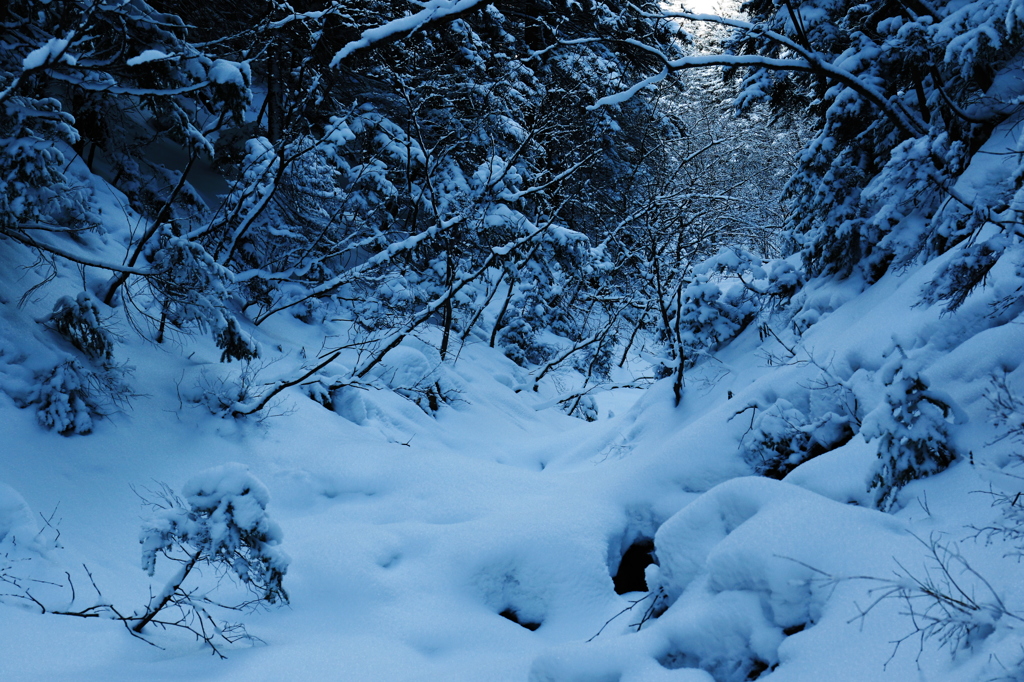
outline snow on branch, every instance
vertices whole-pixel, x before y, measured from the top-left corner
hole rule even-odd
[[[427,2],[422,10],[416,13],[390,21],[380,26],[363,31],[359,39],[349,42],[336,53],[330,64],[331,67],[336,67],[347,57],[356,52],[367,48],[377,43],[398,40],[403,34],[408,35],[424,27],[444,21],[451,21],[483,4],[482,0],[433,0]]]
[[[32,248],[61,257],[79,264],[115,272],[145,276],[149,276],[160,273],[150,269],[142,269],[100,260],[83,253],[79,253],[48,243],[39,240],[14,230],[4,229],[0,231],[0,236],[6,236]],[[35,227],[30,225],[29,229]]]

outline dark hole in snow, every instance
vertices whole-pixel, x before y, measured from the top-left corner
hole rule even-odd
[[[755,680],[760,678],[763,673],[775,669],[764,661],[758,660],[753,660],[750,670],[747,676],[747,680]]]
[[[499,615],[531,631],[535,631],[540,627],[541,623],[525,621],[520,620],[518,613],[513,608],[507,608],[500,612]]]
[[[805,622],[783,629],[783,635],[790,636],[796,634],[804,630],[806,626]]]
[[[648,588],[645,577],[645,568],[655,562],[653,554],[654,550],[653,540],[649,538],[640,538],[629,547],[623,555],[617,571],[613,578],[614,587],[617,594],[624,594],[632,592],[647,592]]]

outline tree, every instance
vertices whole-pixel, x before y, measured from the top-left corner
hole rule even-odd
[[[200,156],[212,157],[219,132],[240,121],[250,99],[245,65],[212,58],[186,41],[186,24],[176,16],[161,13],[142,0],[119,3],[91,0],[57,3],[24,0],[8,4],[2,29],[5,47],[0,66],[0,135],[7,152],[0,163],[1,237],[20,242],[45,254],[114,273],[98,298],[110,305],[130,277],[174,279],[173,263],[142,265],[145,254],[152,252],[153,241],[173,218],[192,219],[199,201],[187,183],[188,173]],[[90,167],[98,152],[114,173],[113,181],[152,223],[132,242],[121,263],[94,256],[75,242],[102,232],[84,182],[69,178],[66,160],[69,151],[86,155]],[[175,173],[149,158],[145,146],[159,135],[181,146],[189,160],[183,172]],[[212,330],[221,337],[231,324],[215,313]],[[169,290],[157,286],[152,290],[159,295]]]
[[[626,80],[646,58],[640,50],[624,59],[603,45],[558,46],[557,33],[595,31],[618,35],[641,34],[673,50],[665,27],[597,2],[589,13],[553,2],[526,7],[467,3],[431,3],[432,14],[403,17],[389,4],[375,13],[362,8],[334,6],[324,17],[324,26],[340,26],[339,36],[351,36],[332,59],[341,76],[324,71],[324,93],[342,105],[313,126],[301,144],[278,139],[260,160],[244,164],[266,180],[261,214],[228,242],[204,242],[231,269],[241,269],[239,289],[258,323],[284,310],[331,298],[364,328],[367,348],[376,347],[352,372],[361,377],[418,325],[433,323],[441,328],[440,354],[445,357],[455,335],[465,340],[477,326],[516,360],[526,364],[543,362],[554,351],[533,342],[539,331],[554,326],[573,343],[592,335],[602,316],[590,314],[595,299],[584,294],[595,285],[587,241],[600,238],[612,216],[599,199],[617,193],[628,177],[635,185],[638,160],[650,168],[667,156],[653,143],[635,141],[656,138],[670,125],[645,96],[623,104],[621,114],[599,109],[586,114],[585,104]],[[502,301],[496,319],[483,315],[487,302]],[[219,226],[202,237],[225,239]],[[315,22],[311,13],[286,20]],[[307,74],[325,68],[314,59]],[[443,19],[451,30],[434,29]]]
[[[230,463],[202,472],[188,481],[183,489],[184,501],[166,487],[156,500],[148,501],[154,512],[143,527],[140,537],[142,548],[142,566],[150,576],[154,575],[158,556],[180,565],[162,590],[153,595],[143,614],[133,617],[132,631],[140,633],[169,608],[213,622],[203,604],[214,603],[207,595],[186,583],[194,572],[199,573],[204,566],[211,568],[214,575],[231,575],[253,594],[253,599],[230,608],[240,608],[248,605],[288,603],[288,596],[282,584],[290,560],[278,548],[282,535],[280,528],[265,514],[270,492],[242,464]]]
[[[219,621],[214,616],[220,610],[250,610],[269,604],[288,604],[288,596],[282,584],[290,559],[278,548],[283,533],[265,512],[270,493],[242,464],[230,463],[203,471],[185,483],[183,500],[165,485],[145,502],[152,512],[141,531],[142,567],[153,577],[158,556],[178,566],[162,590],[152,594],[143,611],[126,612],[105,599],[88,566],[81,566],[95,593],[95,600],[79,605],[88,598],[75,588],[71,570],[45,581],[15,574],[7,552],[0,556],[0,582],[12,591],[0,596],[37,607],[42,614],[119,621],[131,635],[161,649],[147,634],[153,627],[187,632],[223,659],[222,646],[240,641],[260,641],[248,633],[242,624]],[[27,541],[19,536],[17,544],[27,551],[16,560],[27,561],[46,545],[42,531],[34,530]],[[243,586],[248,593],[245,597],[229,591],[226,584]],[[16,518],[0,521],[15,524],[14,530],[31,529]],[[54,592],[66,590],[71,599],[58,599]],[[48,530],[60,534],[44,517]],[[7,539],[9,548],[15,547],[12,534]],[[56,540],[50,541],[55,549],[60,547]],[[12,529],[0,527],[6,535]]]
[[[747,70],[737,102],[741,106],[768,100],[778,111],[791,111],[813,101],[817,132],[801,157],[801,167],[789,183],[787,203],[789,229],[811,275],[862,271],[871,279],[881,276],[889,267],[943,251],[976,233],[984,221],[969,216],[1003,215],[1012,187],[985,197],[964,197],[954,186],[955,179],[995,125],[1009,114],[1014,105],[1002,97],[1009,74],[999,72],[1021,47],[1019,26],[1024,10],[1018,0],[994,2],[945,3],[751,2],[744,5],[749,21],[679,12],[662,14],[685,20],[718,24],[734,30],[725,54],[662,60],[662,73],[714,65]]]
[[[515,3],[435,0],[408,13],[401,3],[322,2],[270,3],[259,9],[218,2],[78,0],[61,5],[23,1],[12,6],[4,31],[14,49],[5,53],[2,100],[12,149],[33,149],[7,182],[18,223],[2,229],[3,236],[57,258],[110,272],[106,285],[92,287],[97,303],[124,306],[134,325],[160,343],[172,332],[211,334],[226,360],[253,360],[259,350],[242,329],[288,311],[306,317],[319,306],[355,323],[352,343],[362,355],[344,371],[359,382],[402,340],[427,325],[440,329],[439,354],[448,361],[453,345],[477,334],[541,376],[562,362],[578,365],[588,384],[607,374],[611,349],[626,333],[633,340],[655,311],[634,275],[655,257],[664,273],[715,251],[719,238],[749,242],[771,226],[741,173],[700,182],[743,146],[711,130],[706,144],[683,108],[670,104],[665,83],[597,108],[588,105],[627,86],[659,61],[683,55],[670,24],[617,1]],[[142,218],[120,259],[96,256],[82,234],[116,248],[91,221],[92,200],[65,178],[59,155],[75,152],[86,160],[83,178],[100,166]],[[295,369],[295,376],[337,384],[331,348],[318,360]],[[213,173],[228,185],[220,200],[192,184]],[[722,207],[711,220],[701,201]],[[564,340],[540,343],[547,329]],[[267,96],[254,102],[253,85]]]
[[[898,356],[879,372],[886,387],[884,402],[865,417],[861,432],[867,440],[879,439],[879,469],[872,480],[870,488],[875,491],[878,506],[887,511],[893,507],[899,490],[912,481],[938,473],[948,467],[957,456],[949,428],[950,422],[961,415],[950,398],[930,389],[927,382],[920,374],[905,366]]]

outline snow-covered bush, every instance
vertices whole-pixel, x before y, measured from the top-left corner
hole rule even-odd
[[[22,407],[35,406],[40,425],[63,435],[86,434],[92,431],[96,419],[108,416],[123,407],[134,395],[128,381],[132,367],[112,361],[115,337],[104,325],[98,306],[89,293],[81,292],[74,299],[66,295],[57,301],[52,312],[40,322],[63,338],[83,355],[77,357],[63,351],[40,367],[34,368],[34,380],[25,391],[11,393]]]
[[[685,364],[692,365],[702,354],[713,351],[739,334],[756,315],[756,307],[746,291],[739,287],[731,287],[724,290],[706,274],[698,274],[683,293],[683,302],[679,312],[679,324],[682,329],[683,344],[687,352]]]
[[[196,381],[195,385],[189,391],[182,391],[183,398],[190,403],[205,407],[211,414],[221,417],[234,416],[240,407],[260,398],[260,375],[265,366],[249,361],[242,361],[236,370],[225,372],[203,372]]]
[[[987,397],[989,404],[989,418],[999,433],[996,440],[1008,440],[1017,444],[1024,444],[1024,399],[1012,384],[1012,373],[1006,372],[994,377]],[[1004,489],[991,489],[994,505],[1001,509],[1002,519],[991,526],[978,530],[990,540],[997,537],[1010,542],[1015,546],[1008,556],[1024,557],[1024,505],[1020,501],[1022,494],[1019,475],[1013,474],[1007,480],[1011,484]],[[1020,467],[1024,463],[1024,454],[1018,450],[1012,457],[1012,466]]]
[[[90,194],[65,174],[67,160],[60,149],[78,141],[79,136],[73,125],[74,119],[55,98],[13,97],[0,99],[0,229],[13,235],[24,225],[52,225],[57,231],[95,225],[97,218],[89,209]],[[8,82],[3,63],[6,59],[0,56],[0,85]]]
[[[47,324],[89,358],[103,362],[110,361],[113,355],[114,338],[102,325],[99,310],[89,293],[81,292],[75,299],[65,296],[57,301],[52,312],[46,319]]]
[[[956,450],[951,438],[950,423],[960,415],[951,398],[929,388],[929,384],[920,373],[908,367],[898,357],[880,370],[881,380],[887,387],[883,403],[865,417],[861,432],[867,440],[879,439],[879,468],[870,486],[875,492],[877,507],[887,511],[894,506],[898,491],[912,481],[938,473],[948,467],[956,457]]]
[[[1024,401],[1019,392],[1012,386],[1010,372],[1005,372],[992,378],[992,385],[988,394],[990,420],[1001,432],[998,439],[1009,439],[1016,442],[1024,442]]]
[[[23,576],[27,560],[47,557],[48,548],[59,548],[59,533],[45,517],[46,530],[55,531],[53,540],[37,528],[25,503],[18,494],[0,482],[0,581],[7,590],[1,596],[39,609],[41,613],[81,618],[119,621],[137,637],[155,645],[144,631],[148,625],[187,632],[222,658],[221,646],[239,641],[256,641],[240,623],[218,622],[213,615],[222,609],[236,610],[256,608],[266,603],[288,604],[288,595],[281,584],[290,560],[278,548],[282,530],[265,514],[269,496],[266,487],[241,464],[231,463],[203,471],[184,485],[184,500],[164,485],[153,500],[144,500],[153,512],[141,529],[142,567],[154,576],[158,556],[178,565],[163,589],[150,594],[149,604],[141,611],[129,612],[107,601],[87,565],[82,567],[96,595],[93,600],[76,589],[72,573],[50,562]],[[224,596],[224,578],[233,584],[241,584],[249,594]],[[16,574],[13,562],[21,564]]]
[[[229,361],[233,359],[250,360],[258,356],[258,349],[252,340],[241,334],[237,322],[228,309],[229,290],[234,280],[232,273],[215,261],[201,244],[176,235],[171,229],[165,228],[158,234],[149,257],[154,267],[161,274],[149,277],[149,282],[159,301],[161,309],[161,324],[157,339],[162,340],[165,323],[169,323],[180,329],[196,328],[213,333],[217,346],[222,349],[221,361]]]
[[[958,251],[933,280],[926,285],[922,297],[925,303],[945,302],[948,311],[953,312],[957,310],[977,287],[982,284],[999,259],[1010,240],[1003,234],[985,241],[969,245]]]
[[[54,430],[63,435],[91,433],[94,425],[94,417],[102,414],[89,388],[89,372],[73,359],[57,365],[49,374],[41,377],[29,402],[37,405],[37,418],[42,427]]]
[[[142,567],[150,576],[154,575],[158,556],[181,565],[162,590],[155,594],[133,629],[139,632],[169,606],[185,609],[200,609],[209,600],[193,587],[184,584],[193,572],[201,574],[201,567],[209,566],[215,576],[230,576],[246,587],[255,597],[244,604],[287,603],[289,598],[282,584],[290,560],[278,547],[282,537],[281,528],[265,513],[269,498],[268,489],[241,464],[231,463],[203,471],[188,481],[182,490],[184,500],[165,487],[158,499],[149,501],[154,513],[143,526],[140,536],[142,547]]]
[[[24,406],[35,405],[37,417],[40,425],[64,435],[87,434],[93,430],[96,419],[108,416],[124,405],[134,395],[124,379],[130,368],[123,366],[114,366],[99,368],[87,368],[74,359],[68,359],[36,377],[36,382],[27,398],[18,402]]]
[[[242,334],[235,316],[227,316],[223,327],[215,332],[214,339],[216,346],[221,349],[220,362],[230,362],[235,359],[245,362],[251,361],[259,357],[259,350],[252,338]]]
[[[779,479],[804,462],[847,442],[853,435],[853,416],[849,414],[846,406],[841,400],[831,400],[824,404],[817,404],[811,396],[803,395],[809,402],[807,411],[797,407],[788,400],[780,398],[765,409],[759,410],[755,404],[747,408],[755,410],[749,428],[740,440],[740,448],[746,460],[759,474]],[[745,410],[735,416],[742,415]]]
[[[560,403],[560,405],[565,412],[571,416],[576,416],[588,422],[592,422],[597,420],[599,416],[599,408],[597,402],[593,396],[589,395],[584,395],[575,400],[568,400]]]
[[[537,341],[538,329],[531,324],[526,317],[517,316],[503,326],[497,336],[497,347],[501,349],[505,355],[521,366],[541,363],[550,350],[546,345]]]

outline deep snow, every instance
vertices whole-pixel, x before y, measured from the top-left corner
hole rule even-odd
[[[957,680],[994,678],[1017,665],[1021,633],[1009,618],[954,657],[934,641],[907,640],[890,660],[894,641],[913,631],[903,603],[887,599],[859,618],[885,584],[850,576],[892,577],[900,564],[917,576],[926,571],[926,548],[914,537],[954,542],[1013,610],[1022,611],[1017,562],[1002,557],[1008,546],[971,540],[968,525],[985,526],[999,515],[983,491],[1016,485],[1005,468],[1018,447],[988,424],[985,399],[991,372],[1002,367],[1019,386],[1024,327],[1015,323],[981,329],[913,303],[935,264],[887,277],[861,293],[858,282],[822,283],[804,293],[803,306],[819,310],[819,320],[796,343],[797,356],[780,363],[780,344],[749,330],[716,358],[690,372],[684,403],[673,409],[669,386],[602,396],[602,418],[590,424],[534,407],[543,397],[510,389],[523,380],[522,370],[482,344],[468,344],[447,371],[461,398],[432,416],[390,390],[360,391],[337,414],[294,391],[263,422],[224,420],[180,401],[181,385],[216,357],[204,346],[191,359],[139,341],[124,341],[139,396],[126,411],[97,424],[95,434],[67,438],[40,430],[33,414],[0,395],[4,434],[0,534],[18,573],[59,577],[68,569],[80,594],[88,588],[81,566],[87,565],[106,599],[131,611],[162,583],[141,571],[138,538],[144,510],[136,493],[163,481],[176,490],[206,467],[241,462],[271,491],[268,511],[284,530],[282,548],[292,560],[285,582],[292,605],[238,617],[266,644],[229,647],[221,661],[180,633],[154,633],[156,649],[134,639],[117,623],[56,616],[7,598],[0,626],[3,680],[358,679],[391,680],[741,680],[768,665],[760,680]],[[827,370],[871,396],[870,374],[898,342],[968,414],[955,433],[963,457],[946,472],[906,487],[894,515],[863,507],[877,456],[860,437],[799,467],[784,482],[752,477],[737,447],[746,427],[742,406],[786,394]],[[663,589],[672,607],[637,633],[635,626],[649,600],[615,619],[590,643],[605,622],[644,594],[616,595],[610,578],[626,548],[640,537],[654,537],[661,566],[648,569],[648,583]],[[48,546],[51,528],[29,541],[40,515],[52,516],[61,547]],[[301,342],[302,325],[292,319],[270,332]],[[498,614],[508,609],[541,627],[531,632]],[[418,349],[396,354],[395,372],[407,370]],[[66,591],[50,587],[49,599],[67,601]],[[35,315],[32,304],[7,315]]]
[[[222,365],[210,340],[174,336],[162,346],[140,340],[122,316],[112,321],[121,334],[115,358],[133,367],[131,403],[84,436],[64,437],[41,429],[32,410],[19,408],[11,397],[30,385],[35,370],[55,364],[39,324],[59,297],[80,291],[82,277],[72,269],[18,306],[21,294],[46,274],[20,246],[0,254],[0,567],[7,576],[48,582],[22,582],[50,609],[68,608],[71,576],[79,608],[95,599],[86,569],[107,601],[127,611],[142,608],[167,579],[169,567],[159,562],[153,579],[142,570],[139,533],[148,512],[140,501],[165,483],[177,492],[202,471],[236,461],[269,490],[268,515],[282,527],[290,606],[236,615],[262,643],[228,646],[221,661],[183,632],[150,632],[150,647],[113,621],[44,614],[10,583],[0,585],[0,680],[19,682],[50,680],[614,680],[854,682],[1021,679],[1023,596],[1014,544],[973,531],[999,521],[991,493],[1020,491],[1020,445],[993,426],[988,399],[998,376],[1022,395],[1024,335],[1016,277],[1003,262],[954,315],[921,303],[921,289],[956,252],[889,274],[871,287],[853,279],[814,281],[781,313],[766,319],[778,337],[762,338],[754,326],[687,374],[685,396],[677,409],[668,384],[599,394],[600,419],[588,424],[543,406],[574,378],[558,375],[532,394],[526,372],[476,338],[457,351],[455,363],[440,364],[430,336],[408,340],[377,369],[375,388],[344,388],[329,411],[296,388],[284,393],[262,419],[234,420],[213,416],[189,397],[238,376],[239,364]],[[882,405],[881,369],[896,358],[917,370],[958,409],[950,425],[959,457],[947,471],[904,488],[891,515],[870,508],[878,445],[859,436],[793,470],[782,482],[754,476],[740,449],[753,409],[840,385],[856,394],[858,419]],[[956,651],[912,636],[915,628],[905,601],[878,598],[936,572],[927,547],[959,551],[976,575],[953,568],[966,593],[982,605],[967,622],[975,628]],[[255,331],[264,353],[256,380],[271,382],[320,350],[325,329],[280,314]],[[630,544],[653,537],[660,565],[647,568],[649,594],[616,595],[611,578]],[[455,399],[432,415],[396,392],[428,374]],[[112,242],[138,218],[123,212],[117,193],[98,187]],[[635,626],[655,600],[662,616]],[[531,631],[500,615],[503,611],[541,627]],[[964,177],[982,184],[986,169],[973,167]],[[1012,304],[993,316],[993,304],[1009,296]],[[1006,609],[996,619],[995,594]]]

